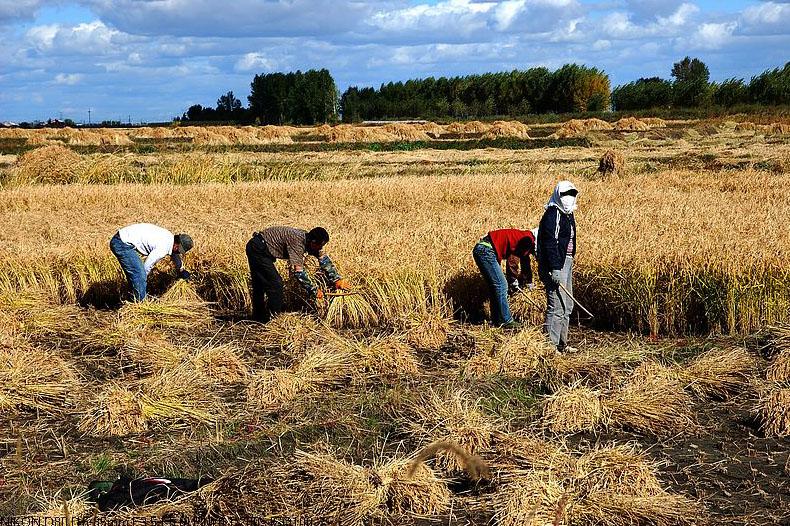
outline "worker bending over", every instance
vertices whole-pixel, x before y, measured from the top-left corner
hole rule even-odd
[[[521,324],[513,319],[507,299],[509,288],[511,293],[520,291],[522,287],[534,288],[529,257],[535,250],[535,239],[533,234],[530,230],[506,229],[491,231],[476,244],[473,250],[473,257],[482,275],[488,286],[491,302],[492,322],[508,329],[516,329],[521,328]],[[501,260],[506,260],[506,273],[502,272]]]
[[[306,254],[318,258],[321,274],[337,289],[346,290],[350,288],[348,281],[341,278],[328,255],[324,253],[324,246],[329,242],[329,234],[323,227],[316,227],[309,231],[286,226],[273,226],[259,232],[255,232],[245,248],[251,272],[253,320],[267,322],[275,315],[283,311],[284,305],[284,295],[283,280],[275,266],[275,260],[280,259],[289,261],[290,271],[308,294],[319,302],[323,300],[323,293],[310,277],[304,266]]]
[[[110,249],[117,258],[132,289],[135,302],[145,300],[147,292],[147,277],[158,261],[169,255],[176,268],[179,278],[189,280],[190,274],[184,268],[182,256],[193,247],[193,239],[188,235],[183,233],[175,235],[166,229],[150,223],[137,223],[119,229],[110,241]],[[141,261],[141,256],[145,256],[145,262]]]

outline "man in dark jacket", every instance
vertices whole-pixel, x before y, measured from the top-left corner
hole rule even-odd
[[[547,306],[544,330],[552,342],[560,352],[569,350],[568,343],[568,332],[570,316],[573,308],[572,291],[572,272],[574,257],[576,253],[576,227],[574,215],[578,191],[570,181],[559,181],[547,205],[538,230],[538,248],[539,276],[545,287],[547,298]]]
[[[323,301],[323,293],[310,277],[304,267],[305,254],[318,258],[321,272],[336,289],[346,290],[350,288],[348,281],[341,278],[328,255],[325,254],[323,248],[329,240],[329,233],[323,227],[316,227],[309,231],[285,226],[275,226],[253,234],[246,247],[246,252],[251,272],[253,319],[257,321],[266,322],[274,315],[283,311],[284,295],[283,280],[275,266],[276,259],[288,260],[291,273],[299,282],[309,295],[319,301]]]
[[[529,258],[530,254],[534,254],[535,242],[533,233],[528,230],[508,229],[492,230],[477,243],[473,250],[473,257],[482,275],[488,286],[491,303],[492,323],[507,329],[521,329],[521,324],[513,319],[509,306],[507,296],[508,290],[517,291],[522,287],[533,288],[531,268]],[[506,273],[502,272],[501,261],[506,260]]]

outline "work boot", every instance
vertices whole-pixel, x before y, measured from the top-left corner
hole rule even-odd
[[[514,320],[508,321],[510,322],[505,323],[500,326],[503,330],[511,330],[515,331],[523,329],[524,325],[520,322]]]

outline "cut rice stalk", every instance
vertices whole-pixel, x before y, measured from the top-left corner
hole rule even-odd
[[[763,423],[763,428],[767,436],[782,437],[790,436],[790,388],[782,387],[776,385],[772,385],[762,390],[759,401],[759,407],[758,411]]]
[[[543,426],[555,433],[574,433],[584,431],[595,431],[610,424],[611,410],[603,405],[601,392],[582,386],[572,386],[560,389],[557,393],[548,397],[543,409]]]
[[[378,316],[367,299],[362,294],[356,293],[344,294],[330,297],[325,317],[326,322],[331,326],[337,328],[359,328],[370,327],[378,325]]]
[[[756,368],[755,358],[745,349],[737,347],[723,349],[714,349],[699,356],[686,366],[679,370],[678,375],[683,382],[687,383],[686,387],[699,397],[711,397],[724,399],[731,395],[739,392],[748,385],[749,380]]]

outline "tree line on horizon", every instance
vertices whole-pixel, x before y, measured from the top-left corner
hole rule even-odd
[[[254,75],[246,109],[231,90],[219,97],[216,107],[192,106],[178,119],[185,122],[202,122],[219,121],[252,124],[298,125],[369,120],[420,118],[429,119],[453,118],[461,119],[534,114],[612,111],[663,110],[677,108],[731,107],[744,104],[773,106],[790,104],[790,61],[781,68],[768,70],[750,79],[730,78],[720,83],[710,82],[709,68],[699,59],[686,57],[672,66],[671,80],[657,77],[643,78],[610,89],[610,78],[600,69],[569,63],[554,71],[543,67],[475,75],[417,79],[382,84],[379,88],[351,86],[341,95],[331,74],[327,69]]]

